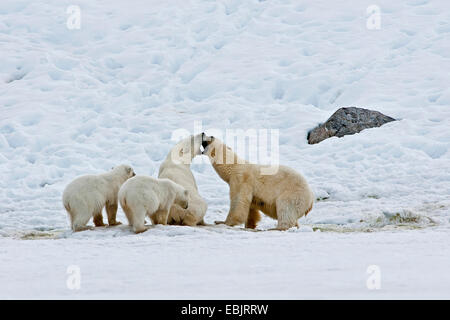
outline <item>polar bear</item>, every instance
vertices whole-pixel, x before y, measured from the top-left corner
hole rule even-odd
[[[185,209],[176,204],[171,207],[168,220],[168,224],[174,224],[191,226],[200,225],[204,225],[204,219],[207,209],[207,203],[199,194],[195,179],[190,169],[191,162],[194,157],[201,154],[202,133],[186,138],[177,143],[161,165],[159,171],[158,177],[170,179],[183,187],[189,191],[189,208]]]
[[[181,186],[174,182],[168,179],[157,179],[146,176],[135,176],[123,184],[119,191],[118,197],[122,208],[125,213],[128,220],[129,224],[133,229],[135,233],[140,233],[146,231],[145,220],[147,214],[151,219],[153,224],[167,224],[170,207],[175,203],[184,209],[188,209],[188,204],[189,192]]]
[[[80,231],[90,229],[86,225],[92,216],[95,227],[104,226],[102,212],[104,206],[106,208],[108,223],[111,227],[122,223],[116,221],[116,216],[118,204],[117,199],[117,195],[120,187],[125,181],[135,175],[133,169],[127,165],[119,165],[109,172],[97,175],[85,175],[77,178],[67,185],[63,193],[63,204],[70,217],[72,231]]]
[[[260,219],[260,211],[272,218],[278,220],[277,230],[285,230],[298,225],[297,220],[308,213],[312,209],[314,196],[304,177],[291,168],[280,165],[276,173],[265,175],[260,173],[264,172],[262,165],[252,164],[240,158],[220,140],[211,136],[207,136],[203,134],[202,138],[203,154],[208,156],[215,170],[222,179],[230,185],[230,207],[228,215],[225,221],[216,221],[216,223],[224,223],[230,226],[234,226],[244,223],[247,228],[255,228],[257,223]]]

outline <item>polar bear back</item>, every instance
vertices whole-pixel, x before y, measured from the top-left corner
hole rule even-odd
[[[160,168],[158,177],[161,179],[168,179],[175,182],[183,187],[191,193],[198,193],[197,185],[194,177],[190,169],[180,166],[175,165],[168,163],[163,163]]]
[[[156,179],[152,177],[137,175],[124,183],[120,190],[118,195],[120,203],[127,203],[127,206],[134,207],[143,206],[147,212],[154,212],[160,208],[170,206],[174,199],[177,192],[179,192],[181,187],[168,179]]]
[[[74,202],[83,203],[89,203],[90,206],[101,207],[105,203],[108,198],[112,198],[113,197],[109,194],[115,192],[109,186],[108,181],[100,175],[87,175],[76,178],[75,180],[68,184],[64,191],[63,196],[63,202],[65,206],[72,203],[72,207]]]

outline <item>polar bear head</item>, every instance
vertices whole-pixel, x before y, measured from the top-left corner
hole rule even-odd
[[[171,159],[176,163],[191,164],[193,158],[198,155],[202,154],[201,150],[202,138],[202,134],[198,134],[196,135],[192,135],[178,142],[171,152]]]
[[[118,166],[112,168],[112,169],[111,173],[116,174],[125,179],[126,180],[136,175],[132,167],[128,165],[123,164]]]
[[[240,160],[234,152],[219,139],[212,136],[208,136],[202,132],[202,145],[203,149],[202,154],[208,156],[213,164],[234,164],[239,163]]]
[[[201,152],[201,154],[208,155],[208,149],[213,149],[208,147],[212,145],[213,145],[216,139],[215,140],[214,136],[207,136],[204,132],[202,133],[201,134],[201,145],[203,149]]]

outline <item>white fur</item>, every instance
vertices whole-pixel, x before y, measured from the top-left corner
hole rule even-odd
[[[137,234],[148,230],[145,226],[145,216],[148,215],[151,219],[153,224],[167,224],[169,210],[175,202],[183,208],[188,208],[188,202],[189,192],[176,183],[168,179],[157,179],[146,176],[136,176],[125,182],[119,191],[118,196],[121,206],[127,217],[129,224]]]
[[[253,164],[239,158],[233,151],[217,138],[204,136],[206,147],[203,153],[209,157],[214,168],[219,175],[230,187],[230,207],[228,215],[225,221],[219,221],[215,223],[224,223],[233,226],[245,223],[247,228],[256,228],[256,224],[260,219],[260,211],[270,217],[278,220],[277,230],[285,230],[298,225],[297,220],[312,210],[314,199],[314,195],[304,177],[293,169],[282,165],[278,166],[276,173],[268,175],[262,173],[263,165]]]
[[[202,134],[197,134],[199,135],[187,137],[176,144],[160,167],[158,177],[170,179],[183,187],[189,191],[189,205],[188,209],[184,209],[175,203],[172,207],[169,214],[168,223],[193,226],[204,223],[203,219],[207,210],[207,204],[199,194],[195,179],[190,169],[191,162],[194,157],[201,154],[200,148],[202,140]]]
[[[70,217],[71,223],[71,227],[73,231],[79,231],[87,229],[86,225],[92,216],[94,218],[94,222],[98,227],[103,225],[102,209],[106,206],[109,225],[115,225],[121,223],[116,221],[117,205],[117,195],[121,185],[129,178],[134,175],[134,170],[129,166],[125,165],[121,165],[114,168],[109,172],[97,175],[87,175],[79,177],[67,185],[63,194],[63,204]]]

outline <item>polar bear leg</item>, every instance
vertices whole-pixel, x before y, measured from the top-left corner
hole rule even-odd
[[[109,227],[110,226],[114,226],[119,225],[122,223],[117,221],[116,220],[116,216],[118,207],[117,203],[107,203],[105,207],[106,209],[108,220]]]
[[[175,218],[173,216],[169,215],[168,222],[167,221],[168,225],[180,225],[179,221]]]
[[[298,212],[299,208],[295,205],[295,201],[288,199],[280,197],[276,202],[277,214],[278,224],[276,230],[286,230],[296,226],[298,227],[298,223],[297,221],[299,217]]]
[[[173,204],[170,210],[168,219],[167,223],[170,225],[182,225],[183,223],[183,219],[186,213],[186,210],[182,208],[178,205],[177,204]]]
[[[95,226],[98,227],[102,227],[106,225],[103,223],[102,208],[98,211],[93,213],[93,221]]]
[[[151,219],[153,224],[160,224],[167,225],[168,218],[169,212],[167,209],[161,209],[159,210],[158,210],[152,214],[150,216]]]
[[[133,230],[136,233],[140,233],[145,231],[148,229],[145,225],[145,216],[147,211],[146,210],[143,206],[131,206],[127,203],[126,199],[121,199],[121,205],[124,212],[127,218],[129,225]]]
[[[233,226],[245,223],[247,221],[248,217],[250,211],[251,201],[253,197],[251,190],[251,186],[244,184],[239,185],[230,183],[230,208],[229,213],[225,221],[225,225]],[[221,222],[215,222],[220,223]]]
[[[89,209],[86,204],[78,202],[76,206],[76,207],[68,205],[67,204],[66,209],[69,214],[72,229],[74,232],[87,230],[92,228],[86,226],[92,216],[91,212],[89,212]]]
[[[147,230],[149,228],[145,226],[145,220],[146,210],[144,207],[140,207],[132,211],[133,212],[131,221],[129,221],[132,226],[133,230],[136,234],[141,233]]]
[[[260,221],[261,217],[259,210],[251,208],[245,225],[245,228],[255,229],[258,222]]]
[[[75,232],[82,231],[90,229],[92,229],[91,227],[87,227],[86,225],[88,222],[90,218],[90,216],[88,216],[85,214],[75,214],[72,219],[72,230]]]

